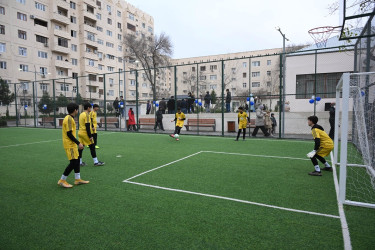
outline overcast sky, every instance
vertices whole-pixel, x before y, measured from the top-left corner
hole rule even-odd
[[[181,58],[265,49],[282,47],[282,36],[275,30],[275,26],[279,26],[289,39],[292,44],[310,43],[314,42],[308,34],[309,29],[320,26],[337,26],[339,22],[338,14],[333,16],[329,16],[327,7],[333,0],[208,0],[126,0],[154,17],[156,33],[164,32],[170,36],[174,46],[173,58]]]

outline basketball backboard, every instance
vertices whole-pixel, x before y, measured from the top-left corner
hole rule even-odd
[[[340,23],[341,29],[340,36],[340,40],[346,40],[359,38],[366,37],[375,36],[375,29],[371,27],[375,25],[375,21],[374,17],[375,13],[375,1],[361,0],[339,0],[339,7]],[[366,33],[364,29],[368,25],[372,28],[366,31]],[[370,24],[373,22],[373,25]]]

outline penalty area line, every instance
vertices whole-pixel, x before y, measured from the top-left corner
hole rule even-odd
[[[221,196],[208,194],[189,191],[185,190],[169,188],[141,183],[124,180],[123,182],[136,185],[152,188],[183,193],[196,195],[201,196],[218,199],[231,201],[248,204],[253,205],[270,208],[282,210],[292,212],[307,214],[311,215],[320,216],[337,219],[340,219],[340,217],[335,215],[319,213],[315,212],[302,210],[283,207],[277,206],[261,203],[249,201]]]

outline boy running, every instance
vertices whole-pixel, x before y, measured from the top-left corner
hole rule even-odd
[[[80,143],[86,146],[88,145],[90,149],[91,155],[93,159],[95,167],[96,166],[102,166],[106,163],[99,161],[98,160],[96,154],[94,140],[93,141],[93,136],[91,133],[91,119],[90,121],[91,104],[89,103],[85,103],[84,106],[84,112],[81,113],[79,117],[79,129],[78,136]],[[84,166],[87,164],[86,163],[82,161],[82,157],[83,149],[80,149],[79,152],[80,166]]]
[[[67,108],[69,114],[64,118],[62,128],[62,136],[63,144],[67,157],[70,162],[57,184],[65,188],[72,188],[73,186],[66,181],[67,177],[71,172],[74,168],[75,176],[75,180],[74,184],[76,185],[89,183],[89,181],[85,181],[80,178],[80,166],[79,155],[77,145],[81,151],[84,147],[76,138],[76,126],[74,118],[78,113],[78,105],[74,103],[68,103]]]
[[[245,140],[246,131],[247,123],[249,120],[249,118],[247,114],[242,107],[239,107],[238,110],[239,111],[238,116],[238,126],[239,128],[236,140],[234,141],[238,141],[241,133],[242,130],[243,132],[243,140]]]
[[[332,139],[329,137],[321,126],[317,124],[319,118],[315,116],[309,116],[308,119],[308,124],[311,128],[311,131],[315,142],[315,146],[313,151],[307,154],[307,155],[311,160],[315,168],[315,171],[309,173],[309,175],[316,176],[322,176],[320,166],[319,168],[318,160],[322,162],[325,166],[322,170],[328,171],[332,171],[332,167],[329,164],[324,158],[324,157],[328,156],[333,149],[334,145]]]
[[[182,111],[181,113],[181,108],[177,108],[177,113],[175,115],[175,119],[170,122],[176,122],[176,125],[174,133],[169,136],[174,137],[175,134],[178,134],[179,136],[182,126],[183,128],[184,122],[184,121],[186,118],[185,114]],[[176,141],[179,141],[179,138],[176,138]]]

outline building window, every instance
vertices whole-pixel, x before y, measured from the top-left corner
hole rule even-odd
[[[200,66],[200,71],[206,71],[206,66]]]
[[[44,75],[48,74],[47,69],[46,67],[40,67],[40,74]]]
[[[48,44],[48,38],[42,36],[36,35],[36,41],[44,44]]]
[[[112,19],[108,18],[107,21],[108,24],[112,25]]]
[[[19,55],[23,56],[27,56],[27,48],[23,47],[19,47]]]
[[[136,32],[136,26],[133,25],[129,23],[127,23],[127,27],[128,29],[133,31]]]
[[[73,44],[71,44],[71,50],[73,51],[77,51],[77,45]]]
[[[260,82],[252,82],[252,87],[260,87]]]
[[[56,58],[57,60],[62,61],[63,61],[63,56],[59,55],[57,55]]]
[[[99,26],[97,26],[97,30],[101,32],[103,32],[103,28]]]
[[[6,15],[5,14],[5,8],[0,6],[0,14]]]
[[[18,38],[25,40],[27,40],[27,35],[26,31],[18,30]]]
[[[72,78],[75,79],[79,78],[78,77],[78,73],[74,73],[73,71],[72,76]],[[73,88],[74,90],[74,87]]]
[[[115,57],[113,55],[107,54],[106,53],[106,57],[111,60],[114,60]]]
[[[135,91],[128,91],[130,92],[130,96],[135,96],[135,94],[136,96]]]
[[[107,11],[110,12],[111,12],[111,6],[109,5],[107,5]]]
[[[243,88],[246,88],[247,87],[247,83],[243,83]]]
[[[148,29],[148,30],[151,34],[153,32],[153,28],[149,26]]]
[[[217,75],[210,75],[210,80],[217,80]]]
[[[20,64],[20,71],[28,72],[28,65]]]
[[[27,0],[17,0],[17,2],[25,5],[26,1]]]
[[[60,90],[63,91],[69,91],[69,85],[67,84],[60,84]]]
[[[216,84],[214,85],[210,85],[210,89],[213,90],[217,89],[217,85]]]
[[[114,96],[114,90],[109,90],[108,92],[108,96]]]
[[[122,40],[122,35],[120,34],[118,34],[118,40]]]
[[[112,37],[112,31],[108,30],[107,31],[107,35],[111,37]]]
[[[98,63],[98,68],[99,70],[103,70],[103,65],[99,64]]]
[[[246,78],[247,77],[247,73],[243,73],[243,78]]]
[[[7,67],[5,66],[7,66],[5,61],[0,61],[0,69],[6,69]]]
[[[260,77],[260,72],[252,72],[252,77]]]
[[[134,21],[135,19],[134,15],[130,13],[128,13],[128,15],[129,19]]]
[[[44,11],[45,11],[46,7],[45,5],[37,2],[35,2],[35,6],[37,10],[38,9]]]
[[[95,34],[90,32],[87,32],[87,39],[91,41],[95,41]]]
[[[118,45],[118,51],[122,51],[122,46],[120,45]]]
[[[89,5],[88,4],[86,8],[87,12],[88,12],[92,14],[94,14],[94,7],[93,7]]]
[[[4,25],[0,25],[0,34],[5,34],[5,26]]]
[[[88,65],[90,66],[94,66],[94,60],[90,59],[88,59]]]
[[[6,44],[4,43],[0,43],[0,52],[6,52]]]
[[[192,67],[192,72],[195,72],[195,67]]]
[[[77,24],[76,23],[76,17],[72,16],[69,18],[71,19],[71,23]]]
[[[253,61],[252,63],[252,67],[253,66],[255,67],[260,66],[260,61]]]
[[[206,76],[205,75],[201,75],[200,78],[200,80],[206,80]]]
[[[58,37],[58,45],[64,47],[68,48],[68,40],[66,38]]]
[[[107,70],[111,72],[115,71],[114,70],[114,67],[108,66],[107,65]]]
[[[130,86],[135,86],[136,85],[136,81],[134,80],[130,80]]]
[[[109,81],[110,87],[113,87],[114,83],[114,79],[113,78],[109,78]]]
[[[296,99],[310,99],[313,94],[315,93],[319,94],[320,97],[325,98],[334,98],[336,95],[336,86],[342,75],[342,73],[327,73],[323,74],[317,74],[316,76],[314,74],[298,75],[296,77],[296,95],[297,93]],[[316,77],[316,91],[315,88],[315,77]]]
[[[271,71],[267,71],[267,76],[271,76]]]
[[[72,65],[77,65],[78,64],[78,60],[77,59],[73,59],[72,57]]]
[[[34,25],[39,25],[44,27],[48,27],[48,23],[45,21],[38,19],[34,19]]]
[[[27,17],[26,14],[25,14],[18,12],[17,13],[17,19],[24,21],[27,21]]]
[[[42,92],[47,92],[48,88],[48,85],[44,83],[41,83],[40,86],[40,90],[42,90]]]
[[[100,20],[102,19],[102,17],[100,13],[97,13],[96,16],[97,19]]]
[[[211,71],[216,70],[217,70],[217,65],[210,65],[210,69]]]
[[[247,62],[243,62],[243,67],[246,68],[247,66]]]
[[[38,52],[38,57],[42,58],[46,58],[44,59],[48,58],[48,56],[47,52],[39,51]]]
[[[71,1],[70,2],[70,8],[75,9],[76,9],[76,3]]]
[[[271,65],[271,60],[267,60],[267,65]]]
[[[114,44],[109,42],[106,42],[106,46],[109,47],[113,48],[114,46]]]
[[[117,26],[120,30],[122,27],[121,28],[121,23],[119,22],[118,21]]]
[[[101,45],[105,44],[104,43],[104,41],[100,39],[97,39],[97,43]]]
[[[272,85],[270,81],[267,82],[267,87],[271,87],[271,85]]]

